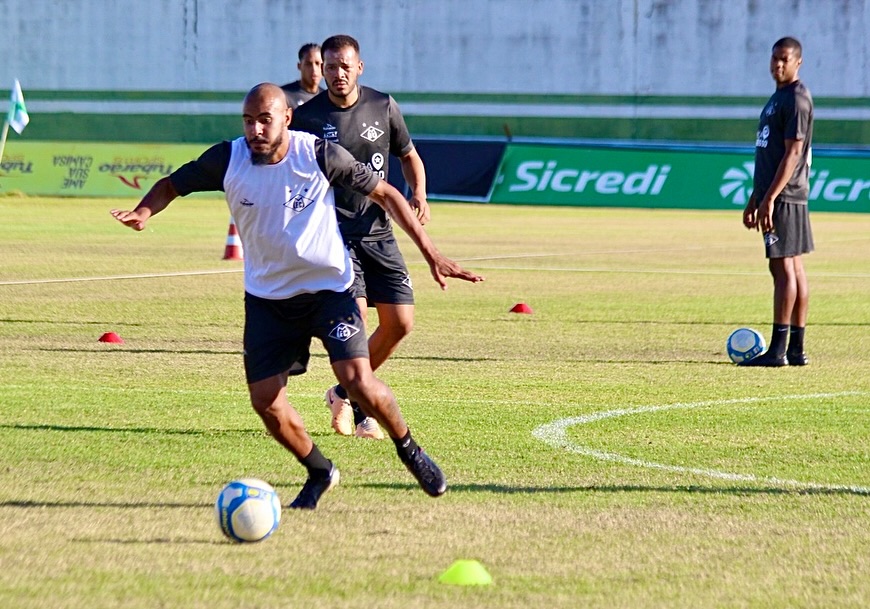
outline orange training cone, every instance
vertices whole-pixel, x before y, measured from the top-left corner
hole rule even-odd
[[[531,308],[531,307],[524,303],[516,303],[509,311],[513,313],[530,314],[534,313]]]
[[[243,260],[243,250],[242,243],[240,238],[233,218],[231,216],[223,260]]]
[[[107,332],[102,335],[98,340],[98,342],[110,343],[123,344],[124,342],[122,338],[118,334],[114,332]]]

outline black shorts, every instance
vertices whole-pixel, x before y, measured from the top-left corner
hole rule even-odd
[[[414,304],[412,281],[405,263],[395,239],[391,238],[375,241],[345,241],[353,264],[355,277],[351,290],[355,298],[366,298],[370,307],[376,304]]]
[[[339,292],[323,291],[313,294],[305,294],[282,300],[268,300],[245,293],[244,361],[247,383],[251,383],[262,380],[283,372],[293,375],[305,373],[309,361],[311,340],[314,336],[320,339],[328,353],[330,362],[369,357],[366,333],[356,302],[350,291]]]
[[[808,208],[807,204],[789,203],[784,203],[777,201],[774,206],[773,219],[774,232],[764,235],[766,258],[780,258],[793,257],[812,252],[814,248],[812,232],[809,219]]]

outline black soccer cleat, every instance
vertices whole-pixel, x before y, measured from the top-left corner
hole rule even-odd
[[[749,360],[743,361],[738,364],[740,366],[771,367],[781,367],[788,366],[789,362],[785,354],[779,356],[774,353],[768,351]]]
[[[433,497],[437,497],[443,495],[447,489],[447,482],[443,473],[431,458],[424,452],[422,448],[417,447],[411,455],[409,460],[404,462],[407,468],[417,480],[424,492]]]
[[[313,478],[309,476],[299,493],[289,507],[295,509],[315,509],[322,495],[329,491],[339,483],[340,477],[339,470],[333,465],[328,475],[321,478]]]
[[[789,366],[805,366],[809,364],[809,360],[806,354],[802,352],[798,353],[787,352],[786,356]]]

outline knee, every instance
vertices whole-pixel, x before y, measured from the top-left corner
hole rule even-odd
[[[404,316],[392,319],[385,330],[390,334],[388,335],[397,342],[410,334],[414,326],[414,320],[412,316]]]

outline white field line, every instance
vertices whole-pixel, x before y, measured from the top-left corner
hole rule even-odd
[[[689,474],[730,481],[760,483],[781,487],[811,490],[846,491],[854,493],[870,495],[870,487],[847,485],[834,485],[728,472],[712,469],[664,464],[625,456],[615,453],[597,450],[575,444],[568,438],[567,429],[575,425],[588,424],[605,419],[623,416],[679,409],[688,409],[735,404],[744,404],[771,401],[835,398],[849,396],[867,395],[869,392],[854,391],[850,392],[826,393],[718,400],[618,409],[563,419],[540,426],[533,430],[532,435],[552,447],[606,461],[676,473]]]
[[[480,269],[512,271],[551,272],[673,275],[744,276],[768,276],[766,271],[749,272],[733,271],[662,269],[631,269],[580,267],[536,267],[489,265],[473,264],[474,268]],[[190,271],[110,276],[56,278],[0,281],[0,286],[32,285],[66,283],[181,277],[242,273],[244,269],[222,269],[224,270]],[[480,261],[493,261],[567,256],[577,257],[586,255],[605,254],[616,255],[630,253],[648,253],[652,251],[689,251],[684,249],[673,250],[633,250],[602,252],[594,252],[547,254],[522,254],[465,258],[455,258],[456,262],[469,263]],[[813,278],[870,278],[870,273],[847,273],[813,272]],[[424,266],[425,262],[408,260],[407,265]]]
[[[195,276],[202,275],[212,275],[234,273],[241,273],[244,269],[231,269],[227,270],[193,271],[127,275],[93,277],[57,278],[32,280],[0,281],[0,286],[7,285],[29,285],[59,283],[88,282],[93,281],[106,281],[140,279]]]

